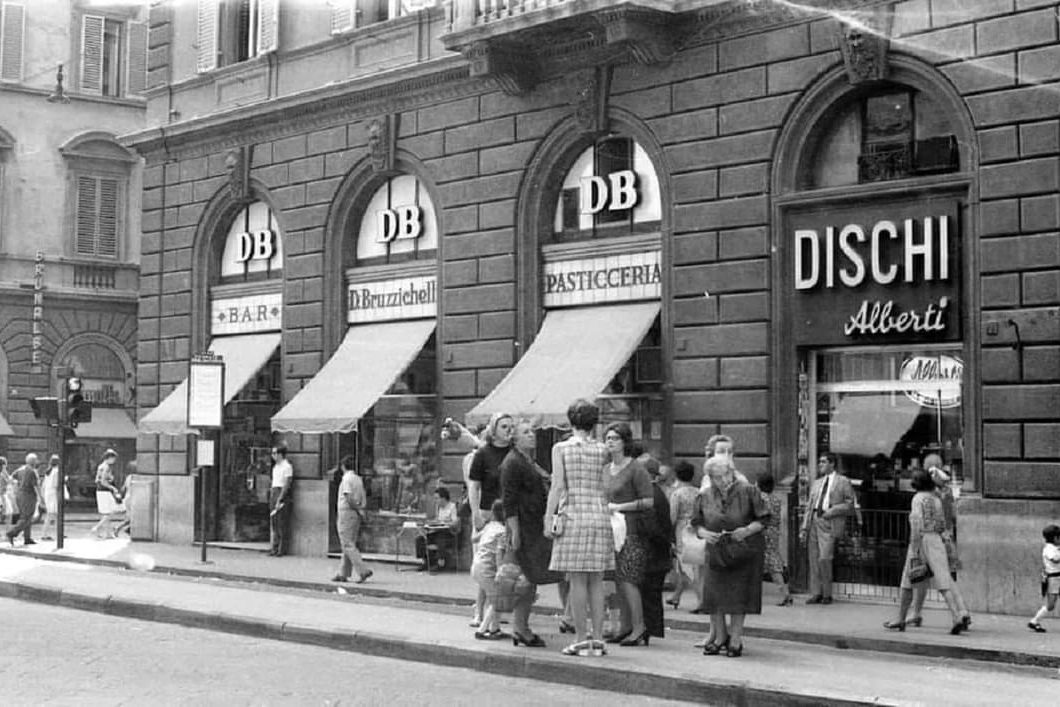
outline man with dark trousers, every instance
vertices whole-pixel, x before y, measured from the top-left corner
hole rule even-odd
[[[11,482],[15,484],[16,498],[20,521],[7,532],[7,539],[10,545],[14,547],[14,539],[19,533],[23,534],[25,546],[37,544],[31,539],[31,529],[35,513],[40,502],[40,480],[36,470],[39,464],[37,455],[33,453],[28,453],[25,459],[25,464],[14,472]]]
[[[853,487],[849,480],[837,470],[837,456],[830,451],[819,455],[818,477],[811,488],[809,503],[804,516],[800,533],[800,541],[807,542],[811,595],[806,604],[831,604],[833,600],[832,586],[835,545],[845,534],[847,517],[855,511],[855,499]]]
[[[287,458],[288,449],[286,445],[281,443],[273,447],[271,454],[273,459],[272,478],[270,493],[270,513],[271,547],[269,555],[278,557],[282,556],[288,552],[288,526],[291,507],[291,488],[293,480],[293,469]]]

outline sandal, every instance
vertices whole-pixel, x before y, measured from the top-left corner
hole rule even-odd
[[[481,631],[477,631],[474,635],[476,639],[483,640],[501,640],[510,638],[510,635],[503,632],[499,629],[493,629],[495,630]]]
[[[561,651],[562,654],[568,656],[586,657],[591,654],[593,641],[588,640],[576,642],[564,647]]]

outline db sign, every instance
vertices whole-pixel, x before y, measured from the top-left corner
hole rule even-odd
[[[423,228],[422,209],[418,206],[401,206],[390,209],[381,210],[377,212],[377,221],[378,227],[376,239],[377,243],[389,243],[395,240],[415,239],[420,236]]]
[[[241,263],[250,260],[268,260],[272,258],[275,252],[275,234],[270,230],[260,230],[253,232],[245,232],[236,235],[237,242],[236,247],[236,261]]]
[[[623,170],[608,174],[606,178],[598,176],[586,176],[581,178],[580,185],[580,212],[584,215],[595,214],[605,209],[612,211],[629,210],[637,204],[636,173],[631,170]]]

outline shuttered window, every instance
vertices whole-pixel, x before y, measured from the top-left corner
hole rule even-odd
[[[258,31],[257,54],[260,55],[277,50],[278,28],[278,12],[279,0],[257,0],[258,8]]]
[[[79,90],[84,93],[116,97],[142,93],[146,87],[147,59],[147,24],[142,22],[126,22],[122,20],[93,15],[82,15],[81,20],[81,38]]]
[[[79,175],[77,179],[77,194],[75,248],[77,255],[110,258],[116,258],[118,254],[118,246],[120,222],[119,215],[120,189],[120,180],[114,178]]]
[[[197,11],[197,71],[201,73],[210,71],[218,67],[218,34],[219,4],[218,0],[198,0]]]
[[[148,24],[143,22],[128,22],[127,27],[128,42],[127,59],[127,76],[126,80],[127,92],[134,95],[143,93],[147,86]]]
[[[339,34],[351,30],[355,25],[356,10],[355,7],[355,0],[332,0],[331,5],[331,34]]]
[[[276,50],[278,46],[279,0],[198,0],[197,21],[197,71],[201,73],[254,58]]]
[[[23,61],[25,18],[25,9],[22,3],[3,2],[0,6],[0,81],[22,82],[23,77]]]
[[[84,15],[82,19],[81,44],[81,71],[80,90],[87,93],[102,94],[103,81],[104,37],[105,18],[101,16]]]

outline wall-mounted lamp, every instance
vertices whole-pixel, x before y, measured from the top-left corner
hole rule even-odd
[[[63,84],[63,64],[59,63],[57,68],[56,77],[56,85],[54,91],[45,99],[50,103],[58,103],[65,104],[70,103],[70,98],[65,94],[65,90]]]

